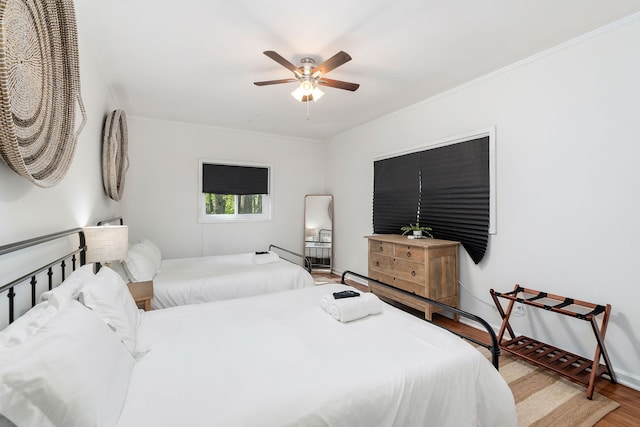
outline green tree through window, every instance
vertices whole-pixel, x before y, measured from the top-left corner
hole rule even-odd
[[[228,194],[224,195],[220,194],[205,193],[206,213],[208,215],[218,215],[223,214],[230,215],[237,214],[262,214],[262,195],[232,195]]]

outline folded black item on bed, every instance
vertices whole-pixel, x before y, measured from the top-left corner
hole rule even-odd
[[[360,293],[350,290],[344,290],[346,291],[334,292],[333,295],[334,299],[338,299],[355,297],[359,297]]]

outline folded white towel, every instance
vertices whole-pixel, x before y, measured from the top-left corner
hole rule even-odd
[[[331,305],[335,300],[332,294],[327,294],[322,297],[320,305],[323,310],[328,313],[330,313],[330,307]]]
[[[264,264],[278,262],[280,258],[278,254],[274,252],[268,251],[270,252],[258,254],[253,254],[253,259],[254,263],[260,265],[260,264]]]
[[[378,297],[372,293],[361,293],[360,297],[356,297],[336,299],[330,304],[329,312],[335,319],[345,323],[365,317],[369,315],[380,313],[382,310],[382,304]]]

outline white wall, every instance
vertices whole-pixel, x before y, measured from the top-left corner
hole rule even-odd
[[[87,114],[87,123],[79,136],[73,161],[64,179],[54,187],[45,189],[37,187],[11,170],[7,165],[0,161],[0,246],[27,239],[64,230],[93,224],[101,218],[112,216],[119,212],[119,204],[110,200],[105,194],[102,186],[101,161],[102,127],[107,111],[117,108],[95,64],[89,41],[86,36],[86,22],[82,19],[83,11],[87,6],[77,5],[81,87],[82,94]],[[37,265],[34,261],[43,262],[59,257],[58,247],[67,249],[61,241],[40,250],[0,257],[0,283],[4,284],[25,274]],[[30,305],[30,293],[27,285],[17,292],[16,312],[19,317]],[[8,299],[4,293],[0,298],[0,330],[8,323]],[[39,291],[43,291],[46,282],[41,279]],[[56,271],[54,277],[58,277],[60,271]],[[81,123],[78,117],[76,124]],[[75,245],[76,241],[68,243]]]
[[[336,248],[335,269],[367,272],[367,244],[363,236],[372,232],[372,161],[378,156],[422,145],[435,140],[495,125],[497,134],[497,234],[491,236],[486,256],[478,266],[461,250],[460,272],[462,308],[482,316],[497,326],[501,322],[488,294],[490,288],[505,292],[517,284],[600,304],[611,303],[613,310],[606,341],[619,380],[640,389],[640,289],[637,266],[640,255],[640,199],[637,192],[640,181],[640,126],[638,102],[640,93],[640,18],[635,17],[439,96],[332,139],[327,149],[327,192],[335,195]],[[526,315],[513,321],[514,329],[592,358],[595,343],[589,323],[528,309]]]
[[[270,243],[303,253],[303,239],[304,195],[323,191],[324,147],[320,142],[179,123],[128,117],[130,166],[123,198],[125,222],[130,226],[130,241],[146,237],[158,244],[165,258],[225,254],[265,250]],[[198,197],[202,196],[198,188],[199,158],[211,160],[256,163],[271,166],[272,180],[272,221],[240,224],[198,224]]]
[[[61,183],[51,188],[43,189],[36,186],[14,172],[0,161],[0,245],[66,229],[92,224],[100,218],[117,213],[119,208],[118,203],[113,202],[105,196],[102,184],[101,167],[101,146],[103,121],[108,111],[116,107],[107,89],[95,64],[89,41],[86,36],[87,22],[82,17],[90,5],[77,5],[81,87],[82,95],[88,116],[88,120],[78,139],[74,160],[67,174]],[[80,123],[79,117],[75,124]]]

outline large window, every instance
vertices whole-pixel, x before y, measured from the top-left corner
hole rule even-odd
[[[230,164],[217,162],[200,161],[200,183],[201,195],[199,199],[199,222],[254,221],[262,221],[271,219],[270,192],[270,170],[268,166]]]
[[[433,229],[431,233],[437,238],[460,241],[476,264],[484,257],[487,246],[489,233],[495,232],[493,153],[493,129],[483,134],[476,134],[438,142],[430,146],[409,153],[381,159],[374,162],[374,183],[373,220],[374,232],[380,234],[400,234],[400,227],[418,222]]]

